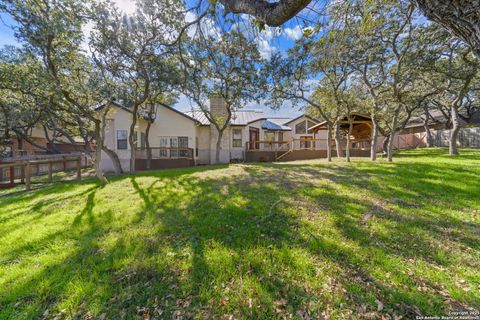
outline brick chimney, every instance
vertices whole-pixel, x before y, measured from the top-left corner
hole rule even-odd
[[[224,119],[226,119],[227,115],[227,111],[225,103],[223,97],[213,95],[209,97],[210,99],[210,112],[213,118],[224,118],[219,121],[220,123]]]
[[[228,116],[226,105],[223,97],[212,95],[209,97],[210,101],[210,115],[221,128],[226,121]],[[217,129],[213,123],[210,126],[210,164],[217,164],[216,159],[216,152],[217,148],[216,144],[218,137],[219,133]],[[222,141],[219,152],[220,160],[219,158],[219,163],[229,163],[229,154],[228,143],[230,140],[229,134],[229,130],[225,130],[222,139]]]

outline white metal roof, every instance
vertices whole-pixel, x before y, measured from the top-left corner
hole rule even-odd
[[[231,121],[231,125],[246,125],[251,122],[261,119],[265,117],[263,111],[255,110],[239,110],[233,112]],[[197,120],[203,125],[209,125],[210,123],[203,112],[200,110],[194,110],[192,111],[185,112],[185,114]]]
[[[279,124],[271,120],[274,120],[272,119],[267,119],[263,121],[262,125],[262,129],[274,131],[291,131],[292,129],[290,127]]]

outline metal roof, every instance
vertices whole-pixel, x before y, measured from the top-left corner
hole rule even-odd
[[[450,119],[447,119],[443,113],[439,110],[429,110],[429,119],[428,123],[429,125],[438,124],[442,124],[446,123]],[[406,125],[405,128],[418,127],[422,126],[424,125],[425,117],[425,113],[420,116],[411,118]],[[463,111],[459,111],[459,113],[461,112]],[[462,121],[461,118],[460,121]]]
[[[122,105],[114,101],[109,102],[105,103],[95,106],[94,109],[95,111],[99,111],[106,107],[108,103],[110,106],[114,106],[123,110],[130,113],[134,113],[133,112],[130,108],[132,105],[132,103],[128,103],[127,106]],[[159,103],[158,105],[174,112],[193,121],[197,121],[197,120],[186,113],[184,113],[174,108],[163,103]],[[148,120],[148,119],[147,115],[143,112],[139,111],[139,116],[143,117],[144,119]]]
[[[295,118],[291,119],[290,119],[286,122],[283,124],[287,124],[299,119],[304,116],[308,119],[318,123],[320,120],[317,119],[310,116],[306,114],[302,114]]]
[[[290,131],[292,129],[286,125],[296,119],[300,118],[303,114],[296,118],[295,119],[283,117],[265,117],[264,111],[256,110],[238,110],[233,112],[231,121],[230,122],[231,125],[247,125],[250,123],[257,121],[264,120],[261,127],[266,130],[281,131]],[[164,104],[160,104],[160,106],[167,108],[188,118],[197,122],[201,125],[210,125],[210,122],[205,115],[203,111],[199,110],[194,110],[186,112],[182,112]],[[113,101],[109,104],[131,113],[131,109]],[[103,104],[95,107],[96,111],[103,109],[107,104]],[[314,120],[316,119],[306,116],[308,118]]]
[[[279,124],[274,122],[267,119],[263,121],[261,128],[266,130],[279,131],[291,131],[292,129],[290,127]]]
[[[231,125],[246,125],[251,122],[264,118],[264,114],[263,111],[253,110],[239,110],[233,112],[231,121],[230,122]],[[194,110],[192,111],[185,112],[185,114],[193,118],[199,122],[203,125],[209,125],[210,121],[206,117],[204,113],[200,110]]]

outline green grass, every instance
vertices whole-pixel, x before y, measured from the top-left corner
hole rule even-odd
[[[337,319],[395,317],[413,318],[418,314],[437,315],[480,307],[480,150],[461,150],[462,156],[450,158],[443,149],[405,151],[397,155],[394,163],[356,159],[352,162],[315,160],[288,163],[242,164],[150,172],[113,178],[107,186],[101,187],[92,179],[53,185],[26,193],[0,196],[0,319],[67,318],[143,319],[147,314],[158,319],[207,318],[302,319],[323,317]]]

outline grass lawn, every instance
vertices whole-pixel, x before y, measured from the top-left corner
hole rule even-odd
[[[107,186],[101,187],[92,179],[53,185],[26,193],[0,196],[0,319],[65,318],[131,319],[140,318],[178,319],[189,318],[313,319],[392,318],[400,316],[409,320],[417,315],[438,315],[480,307],[480,150],[461,150],[462,156],[450,159],[444,149],[402,151],[391,164],[380,159],[376,164],[360,158],[352,162],[316,160],[286,163],[242,164],[150,172],[113,178]]]

